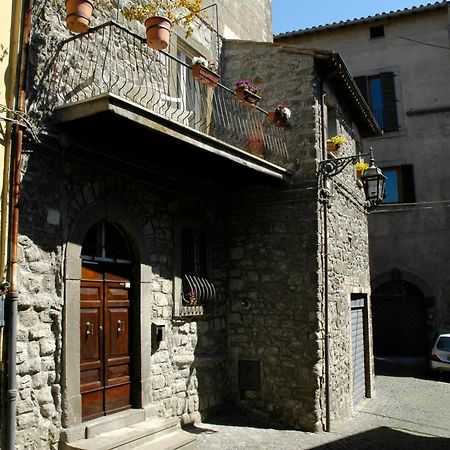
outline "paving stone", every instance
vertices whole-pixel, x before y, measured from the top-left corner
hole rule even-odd
[[[197,425],[195,431],[199,450],[218,450],[259,449],[270,450],[313,449],[387,449],[398,450],[405,449],[442,450],[450,448],[450,415],[449,411],[450,399],[450,375],[434,379],[427,379],[425,374],[397,376],[395,373],[390,375],[380,375],[376,377],[376,396],[372,399],[367,399],[360,403],[356,409],[353,419],[337,424],[332,424],[332,432],[312,433],[279,428],[276,424],[268,425],[242,416],[229,414]]]

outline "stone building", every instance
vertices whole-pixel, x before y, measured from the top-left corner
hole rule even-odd
[[[450,74],[449,2],[442,1],[417,7],[282,34],[275,37],[275,42],[299,46],[329,49],[340,53],[372,107],[385,134],[364,140],[364,147],[372,146],[376,149],[377,161],[388,179],[386,203],[370,216],[370,238],[373,300],[374,310],[374,354],[422,356],[427,353],[428,345],[436,331],[450,329],[449,233],[448,228],[449,177],[447,171],[448,144],[450,136],[450,92],[448,85]]]
[[[17,295],[17,330],[7,321],[8,339],[15,338],[16,365],[17,397],[2,395],[2,418],[14,410],[16,425],[1,420],[2,439],[9,448],[29,448],[112,448],[134,448],[155,439],[165,439],[168,447],[194,446],[195,438],[179,429],[179,423],[190,424],[230,406],[302,429],[319,430],[351,415],[353,404],[373,393],[367,217],[363,192],[352,165],[328,181],[318,176],[319,162],[327,158],[326,139],[331,133],[346,137],[339,157],[358,153],[362,139],[380,133],[375,121],[338,54],[273,45],[270,40],[270,1],[261,1],[261,15],[252,14],[251,42],[243,32],[245,18],[237,20],[234,1],[211,12],[189,38],[175,28],[167,51],[160,52],[147,48],[140,23],[108,22],[116,13],[109,2],[97,5],[89,33],[70,36],[58,1],[35,1],[30,12],[31,37],[27,57],[26,111],[32,131],[26,130],[21,151],[21,186],[16,287],[8,298],[14,321],[14,299]],[[194,55],[220,59],[221,84],[207,87],[192,76],[191,64]],[[262,89],[259,107],[237,102],[232,86],[237,79],[250,79]],[[293,111],[288,128],[269,124],[266,113],[282,101]],[[15,389],[4,372],[5,392]]]

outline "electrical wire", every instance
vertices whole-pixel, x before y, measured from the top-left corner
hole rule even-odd
[[[420,41],[413,39],[401,36],[397,36],[399,39],[403,39],[409,41],[419,44],[433,47],[443,49],[450,50],[450,47],[443,46],[436,44],[427,43],[422,41]]]
[[[381,205],[374,211],[371,213],[376,214],[390,212],[392,213],[397,212],[401,212],[414,210],[421,209],[430,209],[437,208],[450,207],[450,200],[443,200],[439,201],[418,202],[410,203],[401,203]],[[401,205],[404,207],[399,207],[396,205]]]

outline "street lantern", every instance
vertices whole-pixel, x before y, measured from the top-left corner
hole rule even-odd
[[[351,163],[354,164],[363,156],[370,155],[370,164],[369,168],[365,170],[361,180],[363,184],[366,199],[372,208],[382,202],[384,198],[384,194],[386,178],[381,171],[375,164],[372,147],[371,146],[368,153],[339,158],[328,159],[320,162],[318,172],[325,179],[331,178],[340,173]]]
[[[369,168],[364,171],[364,175],[362,177],[362,181],[365,193],[366,200],[373,206],[377,205],[383,202],[386,178],[379,167],[375,166],[371,150],[371,157],[370,164]]]

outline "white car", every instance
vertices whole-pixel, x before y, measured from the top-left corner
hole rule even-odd
[[[448,334],[442,334],[438,335],[431,352],[431,362],[430,366],[431,370],[436,371],[450,371],[450,333]]]

